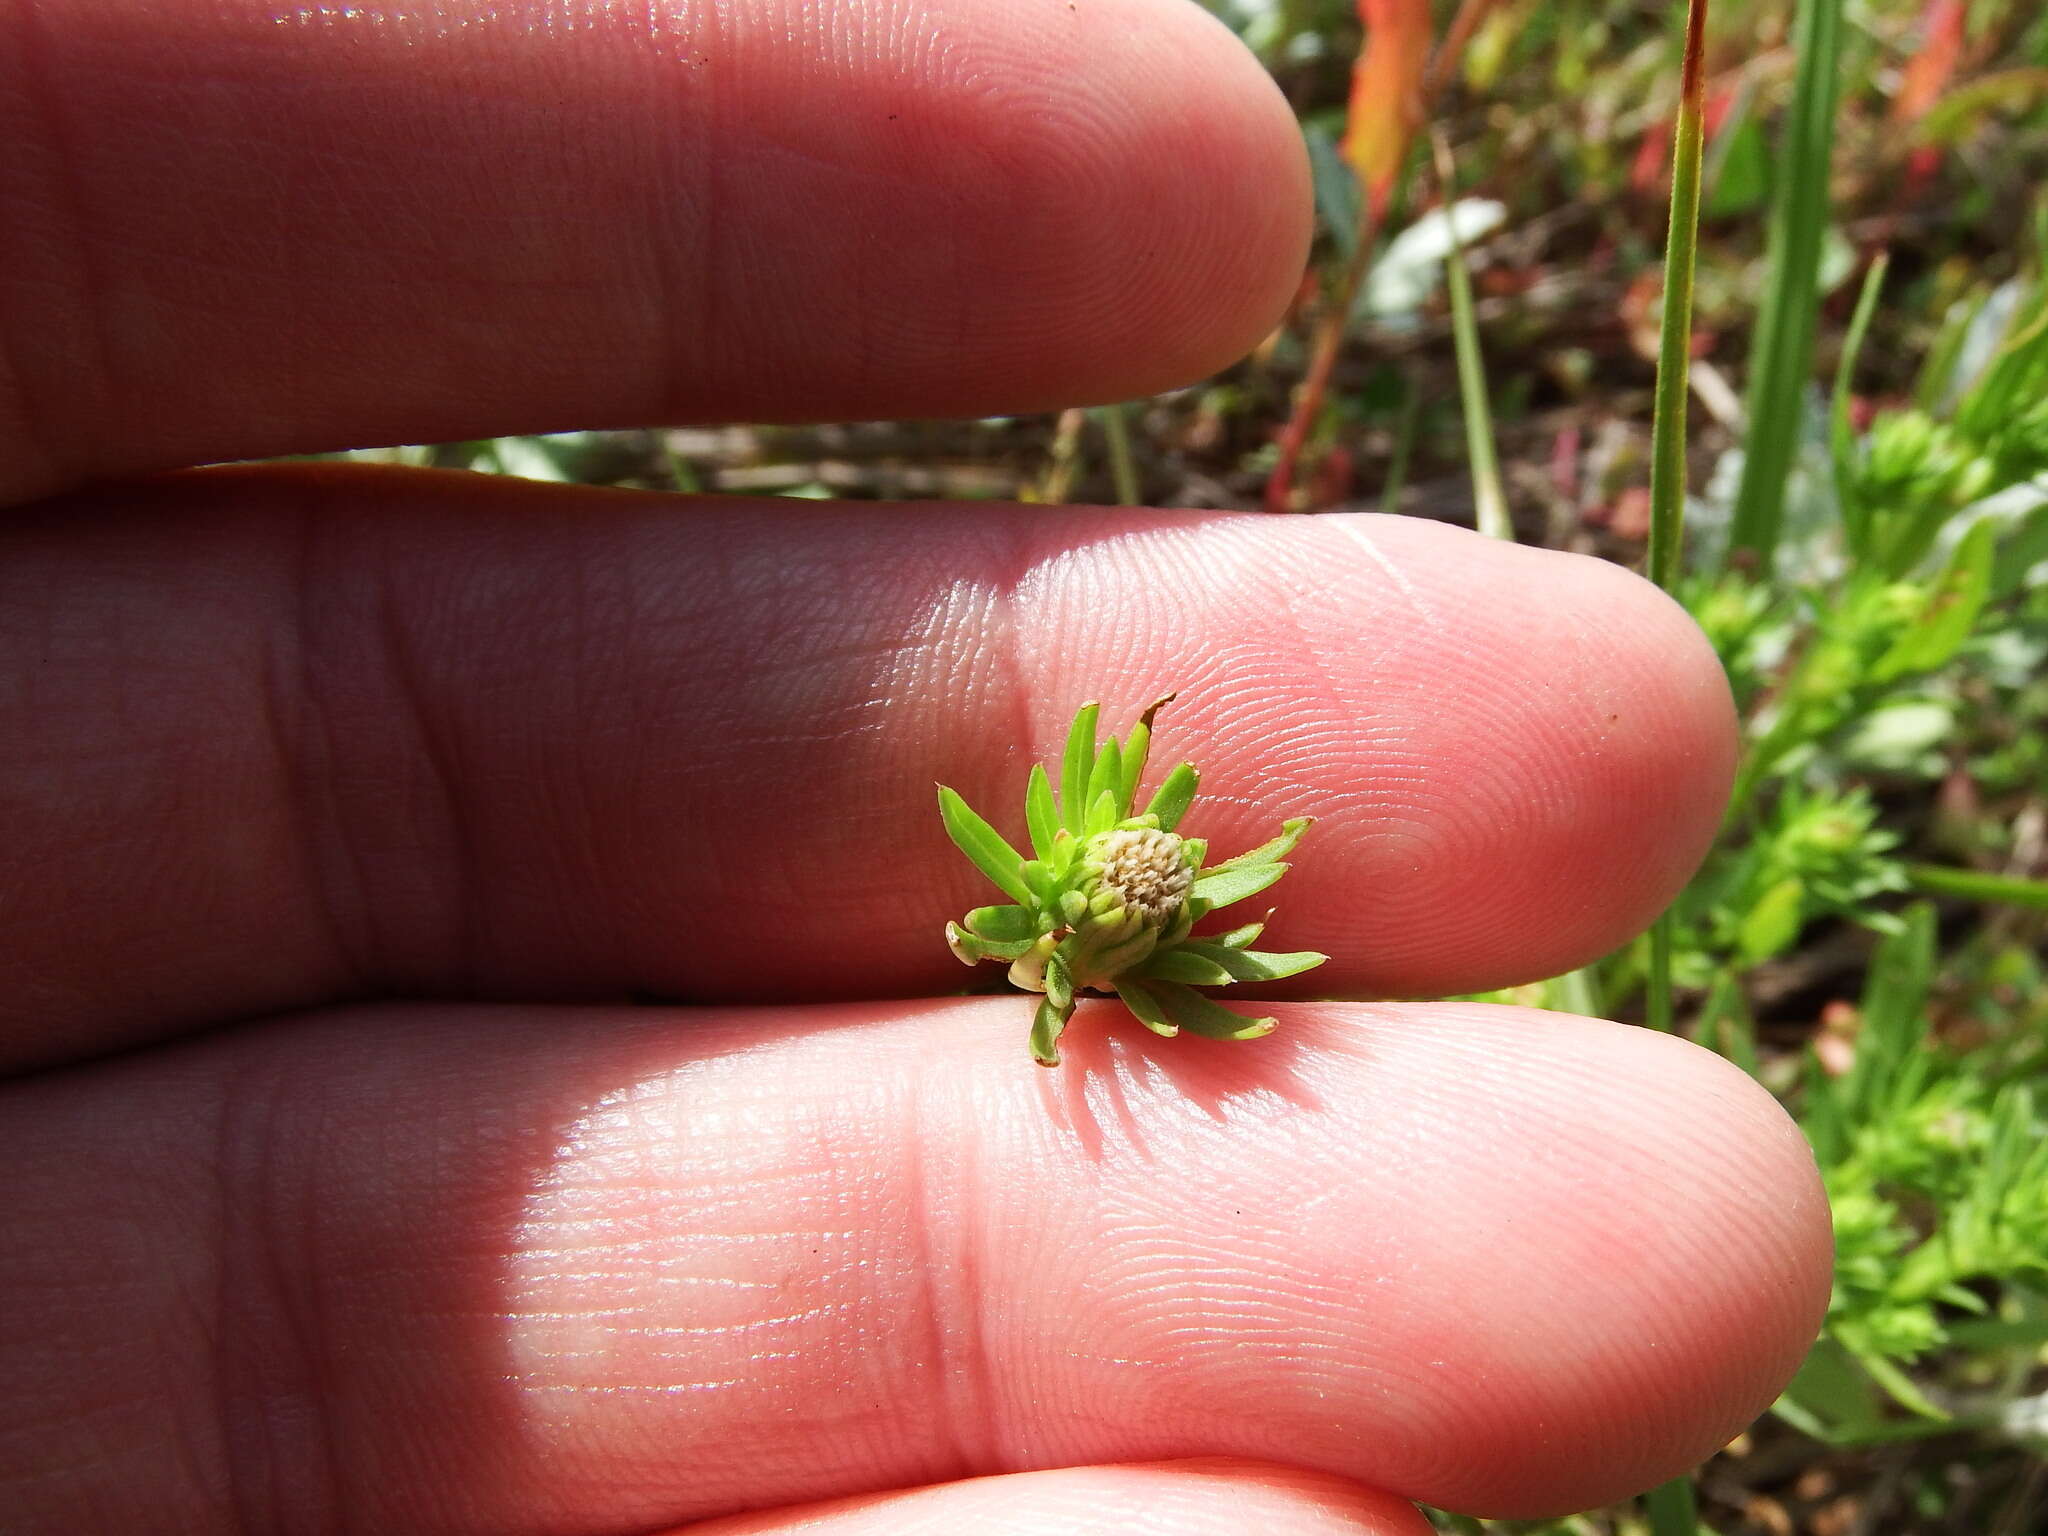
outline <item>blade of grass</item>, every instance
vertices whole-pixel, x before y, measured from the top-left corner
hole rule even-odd
[[[1143,503],[1135,468],[1124,405],[1115,404],[1097,409],[1096,414],[1103,428],[1117,505],[1137,506]]]
[[[1404,391],[1394,430],[1392,450],[1381,492],[1379,510],[1389,514],[1398,512],[1400,500],[1417,436],[1421,406],[1421,394],[1412,381],[1404,379]]]
[[[1867,272],[1845,340],[1833,388],[1830,410],[1830,446],[1837,498],[1841,510],[1844,538],[1852,555],[1860,565],[1870,554],[1870,510],[1856,494],[1854,476],[1855,435],[1851,415],[1853,375],[1888,267],[1889,253],[1880,251],[1873,260]]]
[[[1432,129],[1431,138],[1450,250],[1446,263],[1458,377],[1474,491],[1475,518],[1478,531],[1488,536],[1513,541],[1513,531],[1501,482],[1492,431],[1485,376],[1464,249],[1457,231],[1455,213],[1455,170],[1448,142],[1440,131]]]
[[[2000,903],[2048,911],[2048,882],[1961,869],[1920,864],[1907,867],[1908,882],[1915,888],[1929,893],[1985,902]]]
[[[1696,1501],[1692,1483],[1689,1478],[1677,1478],[1657,1487],[1643,1498],[1651,1536],[1698,1536],[1699,1530]]]
[[[1708,0],[1689,0],[1681,101],[1674,137],[1674,163],[1652,437],[1651,525],[1647,563],[1651,580],[1669,592],[1681,573],[1686,482],[1686,419],[1693,288],[1703,133],[1703,29]],[[1649,966],[1646,981],[1646,1023],[1666,1034],[1674,1028],[1672,989],[1673,915],[1668,907],[1654,922],[1649,932]],[[1651,1536],[1699,1536],[1696,1497],[1690,1474],[1672,1479],[1650,1491],[1643,1499]]]
[[[1658,586],[1669,592],[1680,577],[1686,488],[1686,431],[1698,217],[1704,132],[1703,23],[1707,0],[1695,0],[1688,13],[1680,102],[1674,134],[1672,180],[1652,436],[1651,518],[1647,573]]]
[[[1744,463],[1726,555],[1749,558],[1761,570],[1770,570],[1781,532],[1786,484],[1797,452],[1806,388],[1810,377],[1818,299],[1818,277],[1829,204],[1829,175],[1838,90],[1842,0],[1798,0],[1794,37],[1797,60],[1793,96],[1781,154],[1768,240],[1764,293],[1751,354]]]
[[[703,483],[692,465],[676,451],[667,432],[655,429],[652,434],[677,491],[688,494],[702,494]]]
[[[1704,29],[1708,0],[1690,0],[1687,14],[1679,109],[1673,144],[1672,196],[1665,262],[1665,287],[1656,382],[1652,442],[1651,525],[1648,562],[1650,578],[1668,592],[1681,572],[1686,481],[1686,417],[1704,113]],[[1645,1018],[1652,1027],[1668,1033],[1673,1027],[1672,982],[1672,917],[1667,909],[1650,928]]]

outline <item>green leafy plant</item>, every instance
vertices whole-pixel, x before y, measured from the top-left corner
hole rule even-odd
[[[1057,791],[1043,763],[1032,766],[1025,795],[1025,820],[1034,857],[1027,859],[948,786],[937,788],[941,816],[949,837],[1011,902],[976,908],[945,928],[947,944],[961,962],[1008,961],[1013,984],[1042,995],[1031,1024],[1030,1052],[1044,1066],[1059,1064],[1058,1042],[1083,991],[1114,992],[1145,1027],[1168,1038],[1181,1032],[1237,1041],[1267,1035],[1277,1022],[1224,1008],[1195,988],[1277,979],[1308,970],[1328,958],[1317,952],[1276,953],[1253,950],[1263,919],[1211,937],[1193,937],[1192,927],[1207,915],[1263,891],[1286,873],[1285,861],[1311,820],[1288,819],[1274,840],[1206,868],[1207,842],[1176,831],[1198,790],[1198,770],[1182,761],[1165,776],[1140,812],[1132,813],[1147,761],[1153,719],[1170,695],[1146,709],[1125,740],[1096,741],[1098,704],[1083,704],[1068,732]]]
[[[1917,1382],[1904,1371],[1939,1347],[1973,1334],[2026,1354],[2046,1336],[2039,1301],[2048,1274],[2048,1120],[2028,1082],[2043,1066],[2048,1018],[2037,1002],[2022,1002],[2014,1014],[1995,1007],[1970,1021],[1969,1034],[1983,1036],[1972,1051],[1959,1051],[1935,1034],[1939,961],[1933,909],[1912,908],[1874,957],[1850,1037],[1850,1061],[1831,1070],[1809,1054],[1792,1097],[1826,1179],[1837,1235],[1836,1283],[1824,1343],[1777,1406],[1781,1416],[1824,1441],[1856,1444],[1954,1427],[1955,1418],[2013,1402],[2028,1377],[2024,1369],[2005,1382],[1962,1376],[1945,1389]],[[2016,950],[1990,959],[2001,980],[2039,983],[2038,963]],[[2007,1323],[2011,1337],[1997,1342],[1982,1324]],[[1887,1400],[1910,1411],[1918,1421],[1886,1416]]]

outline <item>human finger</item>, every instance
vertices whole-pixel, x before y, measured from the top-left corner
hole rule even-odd
[[[693,1012],[395,1007],[227,1032],[8,1087],[0,1106],[11,1243],[0,1249],[0,1335],[11,1358],[0,1463],[30,1532],[71,1529],[86,1506],[111,1530],[165,1508],[195,1511],[191,1527],[517,1533],[638,1528],[973,1476],[1073,1465],[1217,1455],[1285,1462],[1472,1513],[1537,1515],[1593,1506],[1653,1485],[1704,1457],[1770,1403],[1814,1336],[1830,1290],[1828,1209],[1804,1141],[1765,1091],[1730,1065],[1673,1037],[1578,1018],[1472,1005],[1281,1005],[1281,1030],[1260,1042],[1158,1041],[1103,1004],[1082,1010],[1057,1073],[1030,1064],[1018,999]]]
[[[60,0],[0,14],[0,78],[36,84],[0,97],[0,503],[137,470],[320,449],[655,421],[843,419],[1035,410],[1148,393],[1210,373],[1249,349],[1275,322],[1301,277],[1310,223],[1306,160],[1291,112],[1265,73],[1219,22],[1183,0],[883,0],[860,5],[771,0],[649,8],[541,0],[406,7]]]
[[[1675,604],[1619,568],[1404,519],[916,507],[793,509],[508,485],[482,477],[220,472],[173,478],[90,509],[16,514],[0,546],[0,836],[16,878],[0,883],[0,1058],[15,1064],[72,1056],[194,1024],[361,995],[456,994],[513,1000],[814,998],[956,990],[967,978],[940,941],[942,923],[994,893],[945,840],[931,794],[942,779],[1020,837],[1022,785],[1082,698],[1101,697],[1113,722],[1178,689],[1158,724],[1157,763],[1192,757],[1206,776],[1189,829],[1223,854],[1265,841],[1288,814],[1319,818],[1275,900],[1274,944],[1334,957],[1304,980],[1320,992],[1414,995],[1478,990],[1564,971],[1626,940],[1676,892],[1714,833],[1734,755],[1732,709],[1713,653]]]
[[[765,518],[755,504],[518,487],[476,477],[234,472],[177,477],[85,511],[16,515],[0,547],[0,838],[17,878],[0,884],[0,1056],[16,1064],[102,1049],[176,1027],[367,994],[458,994],[515,1000],[812,998],[954,990],[967,978],[939,940],[942,923],[993,893],[944,839],[931,794],[942,779],[1020,836],[1023,780],[1087,696],[1122,721],[1170,689],[1156,760],[1192,757],[1207,777],[1189,827],[1223,854],[1264,841],[1287,814],[1319,818],[1281,887],[1273,942],[1334,957],[1305,980],[1322,992],[1414,995],[1475,990],[1564,971],[1625,940],[1672,896],[1712,837],[1733,758],[1732,712],[1714,655],[1675,604],[1619,568],[1409,520],[935,507],[790,510]]]
[[[675,1536],[774,1536],[801,1531],[807,1536],[950,1536],[970,1530],[980,1536],[1245,1536],[1429,1536],[1431,1525],[1411,1504],[1334,1477],[1276,1465],[1213,1459],[1071,1468],[979,1478],[696,1523]]]

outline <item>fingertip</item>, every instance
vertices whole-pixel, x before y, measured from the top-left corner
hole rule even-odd
[[[1085,1466],[992,1476],[714,1520],[688,1527],[689,1536],[775,1536],[800,1531],[809,1536],[948,1536],[967,1530],[986,1536],[1222,1536],[1428,1536],[1432,1526],[1410,1503],[1325,1473],[1229,1458]]]
[[[1378,995],[1426,996],[1504,986],[1577,968],[1627,942],[1677,895],[1712,846],[1733,777],[1738,745],[1733,705],[1717,656],[1683,608],[1642,578],[1605,560],[1496,541],[1456,527],[1403,518],[1343,516],[1315,519],[1316,537],[1302,540],[1287,617],[1319,658],[1328,693],[1354,717],[1347,740],[1319,722],[1293,753],[1288,775],[1319,779],[1324,793],[1316,853],[1288,885],[1291,940],[1335,953],[1348,976],[1317,978]]]
[[[1273,80],[1220,21],[1184,0],[1010,0],[973,18],[1006,75],[997,91],[929,94],[933,148],[902,168],[948,211],[953,281],[905,283],[889,349],[870,352],[889,367],[861,387],[887,391],[897,414],[958,415],[964,407],[1021,411],[1136,397],[1187,384],[1243,357],[1279,322],[1305,268],[1314,215],[1307,156],[1298,125]],[[922,259],[902,252],[888,271],[914,270]]]
[[[17,114],[28,203],[80,209],[84,260],[21,246],[16,277],[37,299],[10,312],[9,352],[35,363],[36,440],[0,429],[0,498],[36,495],[140,470],[383,442],[425,442],[650,420],[849,420],[1019,412],[1136,396],[1187,383],[1236,359],[1276,324],[1303,270],[1312,218],[1305,148],[1277,88],[1225,27],[1185,0],[990,0],[972,5],[759,3],[656,10],[540,0],[416,7],[274,7],[248,0],[185,8],[112,0],[54,38],[45,69],[78,129],[58,146],[37,113]],[[123,296],[117,347],[79,348],[108,292]],[[236,324],[218,323],[229,290]]]
[[[1405,1359],[1416,1473],[1383,1475],[1384,1485],[1469,1514],[1544,1519],[1625,1499],[1695,1467],[1766,1410],[1811,1348],[1827,1311],[1833,1274],[1830,1206],[1806,1138],[1765,1087],[1723,1058],[1676,1036],[1567,1015],[1470,1003],[1382,1009],[1328,1008],[1292,1018],[1311,1054],[1328,1051],[1332,1082],[1369,1073],[1382,1100],[1414,1099],[1419,1118],[1455,1120],[1458,1128],[1423,1156],[1438,1294],[1420,1294],[1377,1349]],[[1398,1224],[1421,1214],[1402,1197],[1383,1218]],[[1436,1352],[1456,1374],[1419,1369]]]

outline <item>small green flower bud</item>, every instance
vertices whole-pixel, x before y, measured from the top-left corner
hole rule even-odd
[[[1249,948],[1264,924],[1256,922],[1202,941],[1190,937],[1195,922],[1274,883],[1309,819],[1289,818],[1276,838],[1211,868],[1206,840],[1174,832],[1195,796],[1199,772],[1183,761],[1142,802],[1139,797],[1154,716],[1166,698],[1144,711],[1125,742],[1096,740],[1097,705],[1085,703],[1075,717],[1059,764],[1057,792],[1046,764],[1030,770],[1024,816],[1034,857],[1027,858],[950,788],[938,786],[939,812],[948,837],[1009,900],[974,910],[945,929],[948,946],[961,961],[1008,960],[1012,984],[1043,996],[1032,1017],[1030,1052],[1044,1066],[1059,1064],[1058,1042],[1084,991],[1117,992],[1148,1029],[1169,1037],[1179,1032],[1232,1040],[1257,1038],[1275,1027],[1271,1018],[1251,1018],[1218,1005],[1193,989],[1294,976],[1327,958],[1316,952],[1270,953]]]
[[[1091,839],[1082,849],[1080,894],[1086,899],[1086,913],[1073,924],[1072,960],[1077,984],[1102,987],[1145,959],[1156,946],[1162,933],[1180,916],[1192,887],[1194,872],[1187,861],[1185,841],[1174,833],[1142,828],[1113,830]]]

